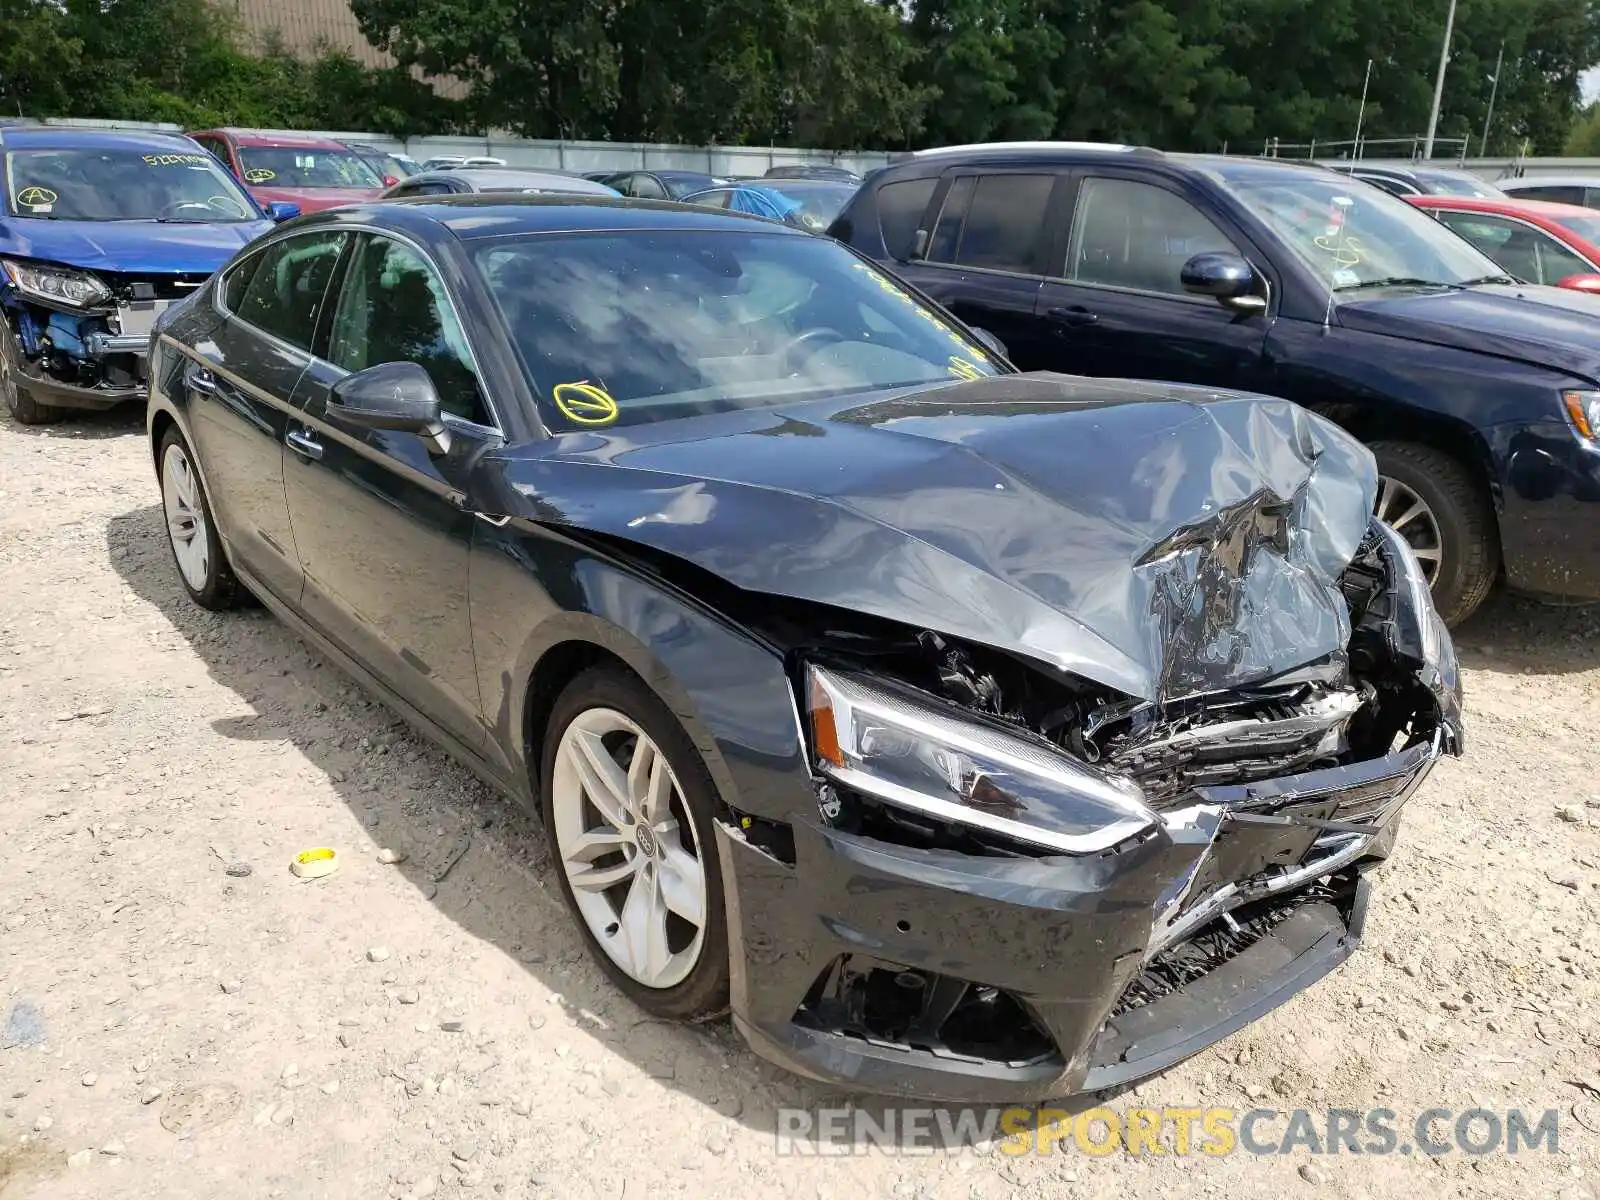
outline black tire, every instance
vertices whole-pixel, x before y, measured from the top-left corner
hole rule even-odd
[[[192,464],[195,456],[176,426],[167,429],[159,444],[157,455],[158,477],[163,493],[163,518],[168,527],[168,541],[179,580],[191,599],[202,608],[214,611],[224,611],[240,606],[247,594],[235,576],[227,559],[203,483],[196,469],[192,474],[193,489],[203,521],[207,550],[207,568],[198,586],[187,577],[165,510],[169,449],[175,448]]]
[[[1500,552],[1497,523],[1488,493],[1474,473],[1455,456],[1432,447],[1412,442],[1385,441],[1372,444],[1380,476],[1392,478],[1408,487],[1431,509],[1439,529],[1441,546],[1440,569],[1432,589],[1434,604],[1448,626],[1455,627],[1472,615],[1489,596],[1499,574]]]
[[[726,909],[714,828],[716,792],[706,767],[685,730],[663,703],[635,676],[619,666],[607,665],[588,669],[571,682],[556,701],[545,732],[541,760],[541,812],[554,867],[565,902],[593,958],[635,1005],[654,1016],[673,1021],[704,1022],[727,1012],[729,999],[729,962]],[[677,779],[699,848],[706,882],[706,919],[698,962],[683,980],[670,988],[653,988],[631,978],[599,943],[579,908],[562,861],[553,806],[553,781],[557,750],[572,720],[596,708],[614,709],[635,723],[659,748]]]
[[[39,403],[19,383],[21,356],[17,342],[8,322],[0,316],[0,400],[12,418],[20,424],[32,426],[56,423],[64,418],[68,410],[60,407]]]

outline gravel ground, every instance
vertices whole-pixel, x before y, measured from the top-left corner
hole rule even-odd
[[[1469,757],[1442,765],[1410,807],[1400,847],[1379,877],[1364,947],[1345,967],[1241,1034],[1110,1104],[1328,1109],[1560,1109],[1559,1152],[1398,1157],[1008,1156],[992,1151],[786,1159],[774,1155],[775,1109],[842,1101],[757,1060],[725,1024],[687,1030],[643,1019],[587,961],[560,902],[536,826],[417,738],[260,609],[216,617],[187,603],[175,579],[139,415],[126,411],[36,432],[0,420],[0,1055],[0,1193],[5,1197],[296,1197],[716,1195],[975,1197],[1557,1197],[1580,1200],[1599,1194],[1600,1032],[1596,1011],[1600,902],[1600,760],[1593,729],[1600,689],[1600,615],[1499,598],[1458,637],[1467,673]],[[344,866],[328,879],[304,883],[286,869],[299,849],[337,846]]]

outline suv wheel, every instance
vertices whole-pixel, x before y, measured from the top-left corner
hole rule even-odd
[[[1495,582],[1499,564],[1499,547],[1496,523],[1489,499],[1471,471],[1455,457],[1432,447],[1410,442],[1379,442],[1372,445],[1380,476],[1375,514],[1393,527],[1412,547],[1429,579],[1435,605],[1447,625],[1454,627],[1466,619],[1484,602]]]
[[[0,400],[15,421],[24,425],[38,425],[59,422],[67,411],[61,407],[42,404],[34,400],[19,384],[21,358],[16,340],[8,322],[0,316]]]

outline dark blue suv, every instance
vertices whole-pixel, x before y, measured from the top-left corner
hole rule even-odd
[[[969,322],[999,337],[1021,369],[1168,380],[1286,396],[1340,423],[1371,446],[1383,479],[1377,510],[1413,547],[1430,576],[1438,609],[1454,624],[1475,610],[1498,580],[1532,592],[1581,599],[1600,599],[1600,303],[1578,293],[1520,284],[1459,237],[1390,194],[1320,167],[1269,160],[1170,155],[1140,147],[1016,142],[914,153],[868,180],[829,232],[882,263]]]

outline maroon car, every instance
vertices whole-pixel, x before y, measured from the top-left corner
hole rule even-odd
[[[274,201],[295,204],[305,213],[378,198],[386,186],[383,177],[364,159],[347,146],[331,139],[299,134],[228,128],[189,133],[190,137],[217,157],[263,206]]]

